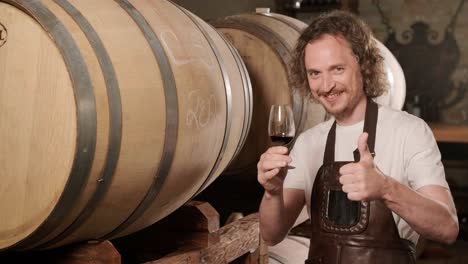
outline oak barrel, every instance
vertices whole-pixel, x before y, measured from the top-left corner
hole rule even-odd
[[[255,173],[258,160],[260,156],[272,143],[268,135],[268,120],[270,106],[274,104],[292,104],[296,127],[296,136],[327,118],[326,113],[322,106],[302,97],[294,91],[291,79],[290,70],[293,50],[300,35],[307,25],[301,21],[291,17],[269,12],[269,9],[259,8],[256,12],[229,16],[213,21],[212,24],[237,48],[245,63],[252,83],[253,97],[253,108],[252,125],[245,144],[239,155],[230,165],[224,173],[228,174],[239,175],[243,174],[248,175]],[[403,106],[406,92],[405,81],[402,69],[393,55],[383,44],[377,41],[379,49],[384,58],[385,69],[390,85],[390,91],[375,100],[381,103],[400,110]]]
[[[18,250],[50,248],[77,241],[110,239],[128,234],[150,225],[174,211],[215,179],[239,151],[246,137],[251,118],[251,90],[249,77],[239,54],[214,28],[184,9],[167,0],[0,0],[0,176],[0,250]]]

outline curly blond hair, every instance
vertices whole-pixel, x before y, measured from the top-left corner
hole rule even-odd
[[[359,18],[355,15],[349,12],[339,10],[335,10],[320,15],[312,21],[310,25],[305,29],[299,38],[293,54],[293,58],[291,68],[291,75],[294,89],[298,89],[303,96],[308,96],[312,98],[308,82],[304,59],[305,55],[305,48],[308,43],[318,39],[326,34],[343,37],[348,43],[358,61],[363,81],[363,86],[364,92],[368,97],[373,98],[384,94],[388,88],[388,83],[385,74],[383,64],[383,58],[380,54],[376,40],[373,38],[371,29]]]

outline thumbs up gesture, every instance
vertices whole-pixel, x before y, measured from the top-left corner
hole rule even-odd
[[[375,166],[373,157],[369,150],[367,142],[368,134],[364,132],[360,136],[358,140],[358,148],[360,155],[360,161],[358,162],[347,164],[341,167],[339,171],[341,175],[339,179],[340,183],[344,186],[342,188],[343,192],[347,193],[348,199],[355,201],[367,201],[381,199],[385,194],[387,182],[387,177]]]

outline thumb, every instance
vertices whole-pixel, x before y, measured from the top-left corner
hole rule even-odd
[[[367,132],[363,132],[360,136],[358,140],[358,147],[360,155],[361,160],[373,159],[372,158],[372,156],[369,150],[367,142],[368,138],[368,134]]]

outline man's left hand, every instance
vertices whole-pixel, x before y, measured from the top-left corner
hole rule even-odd
[[[368,134],[365,132],[360,135],[358,142],[358,147],[360,155],[360,161],[355,163],[350,163],[341,167],[339,171],[342,176],[338,179],[343,186],[342,189],[347,195],[348,199],[355,201],[367,201],[381,199],[385,194],[388,177],[386,176],[375,166],[373,157],[369,150],[367,142]]]

